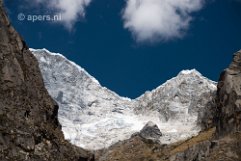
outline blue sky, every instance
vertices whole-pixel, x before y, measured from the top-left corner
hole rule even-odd
[[[177,75],[181,70],[195,68],[205,76],[215,81],[218,80],[220,72],[229,65],[233,53],[241,49],[241,3],[236,0],[221,0],[211,1],[193,0],[190,5],[191,0],[169,0],[174,4],[168,4],[166,0],[139,1],[138,4],[142,10],[132,7],[131,3],[138,0],[71,0],[73,4],[67,5],[65,0],[55,0],[52,2],[60,2],[56,5],[44,0],[40,2],[37,0],[27,1],[6,0],[5,3],[11,20],[13,25],[26,41],[29,47],[36,48],[46,48],[51,51],[61,53],[84,68],[103,85],[123,96],[134,98],[140,95],[147,90],[152,90],[169,79]],[[25,16],[30,15],[52,15],[61,13],[63,20],[58,22],[46,21],[36,21],[18,20],[18,13],[23,13]],[[72,5],[75,3],[79,5]]]

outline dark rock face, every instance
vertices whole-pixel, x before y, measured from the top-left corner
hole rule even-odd
[[[89,153],[68,143],[64,138],[57,118],[58,106],[49,95],[44,85],[36,59],[28,49],[25,42],[21,38],[11,25],[6,15],[2,6],[2,0],[0,0],[0,161],[19,161],[23,160],[30,161],[39,161],[43,160],[54,161],[87,161],[90,155]]]
[[[217,94],[217,113],[216,117],[217,129],[218,135],[225,135],[230,133],[233,132],[241,131],[241,51],[235,53],[233,59],[233,60],[229,67],[223,72],[222,73],[219,80]]]
[[[142,138],[154,140],[158,140],[162,135],[161,131],[160,130],[157,125],[150,121],[143,127],[143,128],[140,132],[140,134],[139,134]]]

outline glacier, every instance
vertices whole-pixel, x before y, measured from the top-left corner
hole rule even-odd
[[[198,125],[199,116],[203,115],[205,106],[213,99],[216,91],[216,83],[203,76],[195,69],[182,71],[175,77],[153,90],[146,92],[138,98],[134,99],[119,96],[119,95],[103,86],[85,70],[59,53],[55,53],[51,52],[46,49],[30,49],[39,62],[39,66],[43,77],[45,86],[51,96],[55,99],[59,106],[58,118],[62,127],[65,138],[74,144],[83,148],[91,150],[96,150],[108,147],[116,142],[130,138],[133,133],[139,132],[149,120],[157,124],[163,135],[160,139],[161,143],[167,144],[186,139],[198,134],[202,128]]]

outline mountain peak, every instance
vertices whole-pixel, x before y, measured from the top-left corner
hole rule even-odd
[[[182,70],[181,73],[180,71],[178,75],[196,75],[201,76],[202,74],[198,71],[195,69],[189,69],[191,70],[187,69],[186,70]]]
[[[94,82],[97,84],[100,84],[99,81],[98,81],[93,77],[83,68],[78,65],[72,61],[68,60],[66,57],[59,53],[51,52],[45,48],[41,49],[36,49],[30,48],[29,50],[35,54],[35,56],[40,58],[42,62],[47,61],[50,63],[50,62],[49,58],[52,57],[56,57],[55,60],[56,62],[58,57],[59,58],[63,59],[62,60],[62,61],[66,61],[66,63],[70,64],[76,68],[80,71],[81,71],[87,76]],[[46,60],[47,59],[49,60]]]

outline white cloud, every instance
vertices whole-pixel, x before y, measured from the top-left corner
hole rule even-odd
[[[34,0],[35,5],[43,5],[49,9],[53,11],[57,14],[61,14],[62,19],[61,23],[62,23],[69,29],[71,29],[75,23],[79,18],[83,18],[85,15],[85,11],[86,7],[90,4],[91,0],[50,0]]]
[[[185,32],[188,28],[192,19],[191,13],[200,10],[204,4],[204,0],[127,0],[126,8],[123,11],[124,27],[132,32],[133,36],[135,37],[137,41],[141,42],[150,41],[169,40],[174,38],[178,38],[182,37]]]

